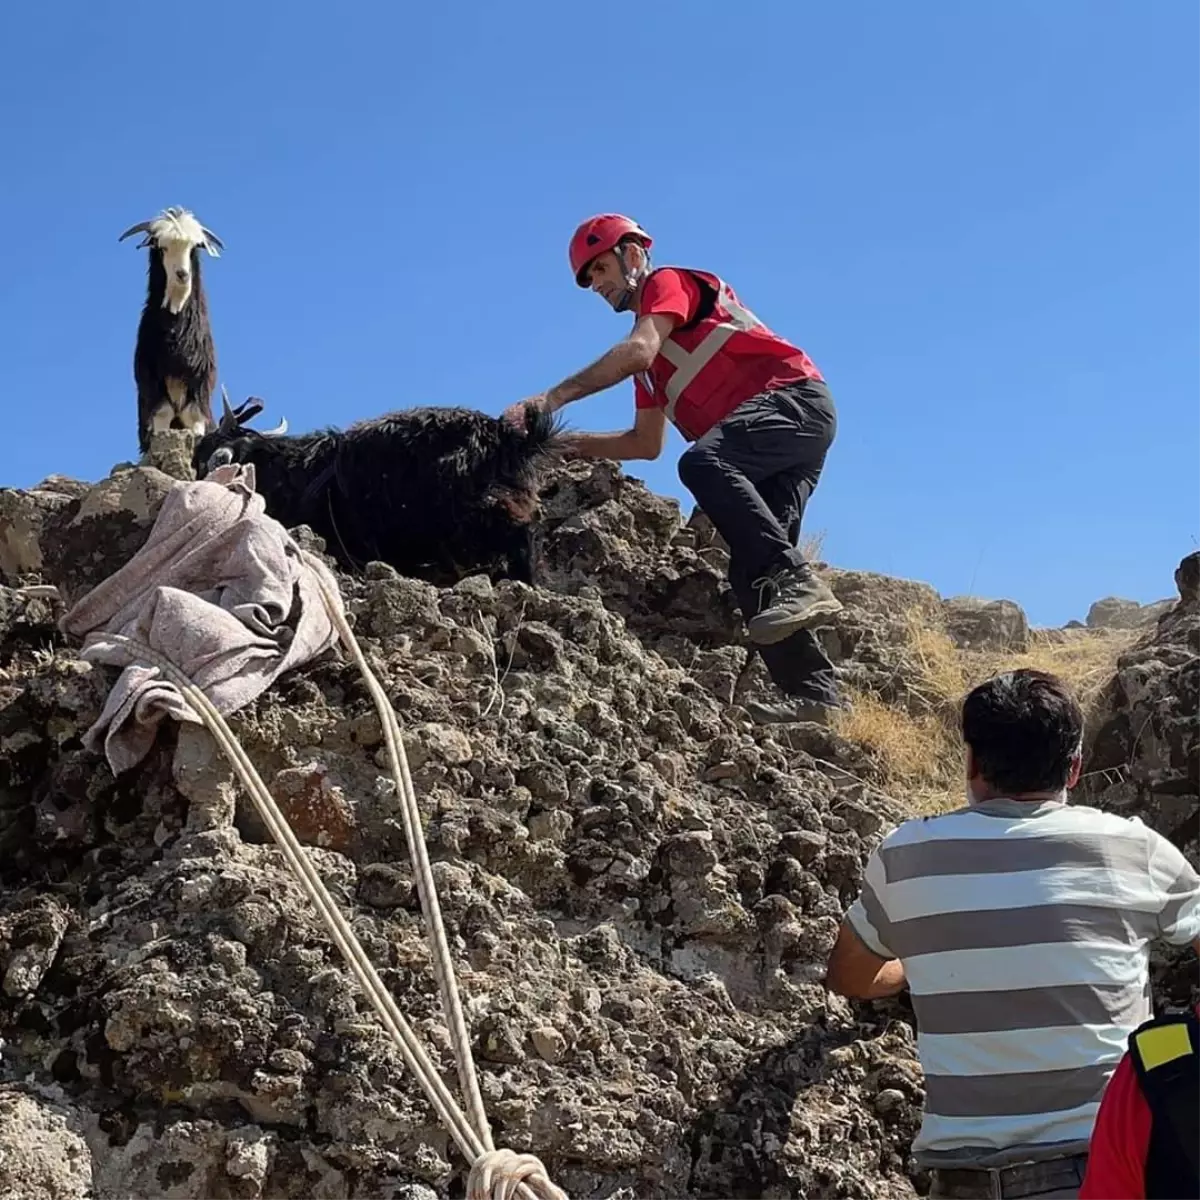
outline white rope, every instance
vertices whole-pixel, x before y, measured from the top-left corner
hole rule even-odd
[[[530,1188],[537,1196],[552,1200],[567,1200],[566,1194],[551,1182],[542,1163],[536,1156],[529,1154],[519,1155],[509,1149],[499,1149],[482,1156],[473,1164],[468,1178],[466,1200],[507,1200],[522,1193],[523,1189]]]
[[[468,1200],[568,1200],[567,1193],[552,1183],[542,1162],[534,1155],[494,1148],[477,1078],[403,741],[395,712],[366,661],[344,615],[339,595],[329,589],[319,568],[314,572],[334,625],[365,679],[379,713],[401,809],[417,887],[429,928],[433,967],[470,1116],[464,1114],[383,982],[235,735],[207,696],[171,660],[132,638],[113,636],[137,657],[155,666],[176,685],[222,749],[331,936],[438,1115],[471,1165],[468,1181]]]
[[[463,1094],[466,1099],[473,1126],[486,1150],[494,1150],[489,1124],[479,1088],[469,1037],[467,1033],[435,884],[424,838],[422,822],[400,729],[393,707],[368,664],[344,615],[339,597],[331,592],[321,573],[321,565],[307,552],[301,552],[312,566],[327,609],[340,637],[363,675],[380,717],[394,783],[400,800],[407,843],[419,896],[428,925],[433,967],[448,1025]]]

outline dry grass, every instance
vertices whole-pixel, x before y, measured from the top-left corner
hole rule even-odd
[[[1129,632],[1085,633],[1060,639],[1034,630],[1028,650],[1022,653],[972,652],[958,649],[944,630],[928,626],[915,611],[904,614],[906,650],[911,662],[905,676],[919,714],[887,703],[875,693],[853,693],[854,711],[839,718],[838,733],[868,749],[881,772],[883,788],[917,812],[939,812],[962,805],[964,795],[963,758],[958,722],[961,699],[975,685],[1004,670],[1026,667],[1050,671],[1070,685],[1087,714],[1114,672],[1117,658],[1139,635]]]
[[[868,749],[880,769],[882,789],[906,807],[918,812],[940,811],[955,806],[950,794],[954,767],[961,762],[957,745],[943,720],[932,714],[915,717],[907,711],[889,705],[871,693],[857,692],[852,694],[854,711],[838,718],[837,730],[844,737]]]
[[[821,561],[821,554],[826,533],[823,529],[812,533],[802,532],[799,537],[797,546],[807,562]]]

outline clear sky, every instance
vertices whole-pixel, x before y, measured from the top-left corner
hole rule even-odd
[[[53,472],[94,479],[136,454],[132,352],[145,285],[145,254],[118,233],[172,203],[189,207],[226,242],[226,254],[203,263],[223,380],[235,400],[257,393],[298,431],[421,403],[470,405],[492,413],[586,365],[625,332],[630,322],[572,284],[565,251],[574,224],[596,211],[629,211],[656,235],[656,260],[721,272],[765,321],[803,346],[824,370],[839,406],[840,432],[807,518],[832,563],[926,580],[943,592],[1012,597],[1041,625],[1082,618],[1092,600],[1114,593],[1145,601],[1173,594],[1172,570],[1200,539],[1198,13],[1194,0],[862,0],[729,3],[440,5],[278,2],[7,4],[0,19],[0,406],[0,485],[26,486]],[[570,407],[577,429],[623,429],[633,412],[629,384]],[[675,434],[661,460],[627,469],[691,507],[675,473],[682,442]]]

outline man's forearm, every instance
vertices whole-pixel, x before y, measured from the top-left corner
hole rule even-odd
[[[646,350],[637,343],[626,341],[617,344],[592,364],[561,382],[546,393],[546,406],[549,411],[554,411],[578,399],[609,388],[645,368]]]
[[[844,919],[827,965],[826,986],[830,991],[853,999],[871,1000],[896,995],[908,985],[902,960],[895,958],[885,958],[866,944],[850,920]]]
[[[655,457],[650,453],[642,440],[634,430],[616,434],[576,433],[570,434],[570,449],[573,456],[594,459],[606,459],[623,461]]]
[[[860,974],[857,979],[847,978],[841,972],[831,971],[827,974],[826,985],[829,990],[852,999],[864,1001],[885,998],[898,994],[908,985],[901,960],[892,959],[883,964],[869,981]]]

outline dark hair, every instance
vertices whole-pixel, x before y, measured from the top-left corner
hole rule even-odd
[[[1055,791],[1066,786],[1073,758],[1079,751],[1083,728],[1083,714],[1077,702],[1063,681],[1048,673],[1027,668],[1001,674],[974,688],[965,698],[962,709],[962,737],[973,753],[977,770],[996,792],[1013,797],[1032,792]]]

